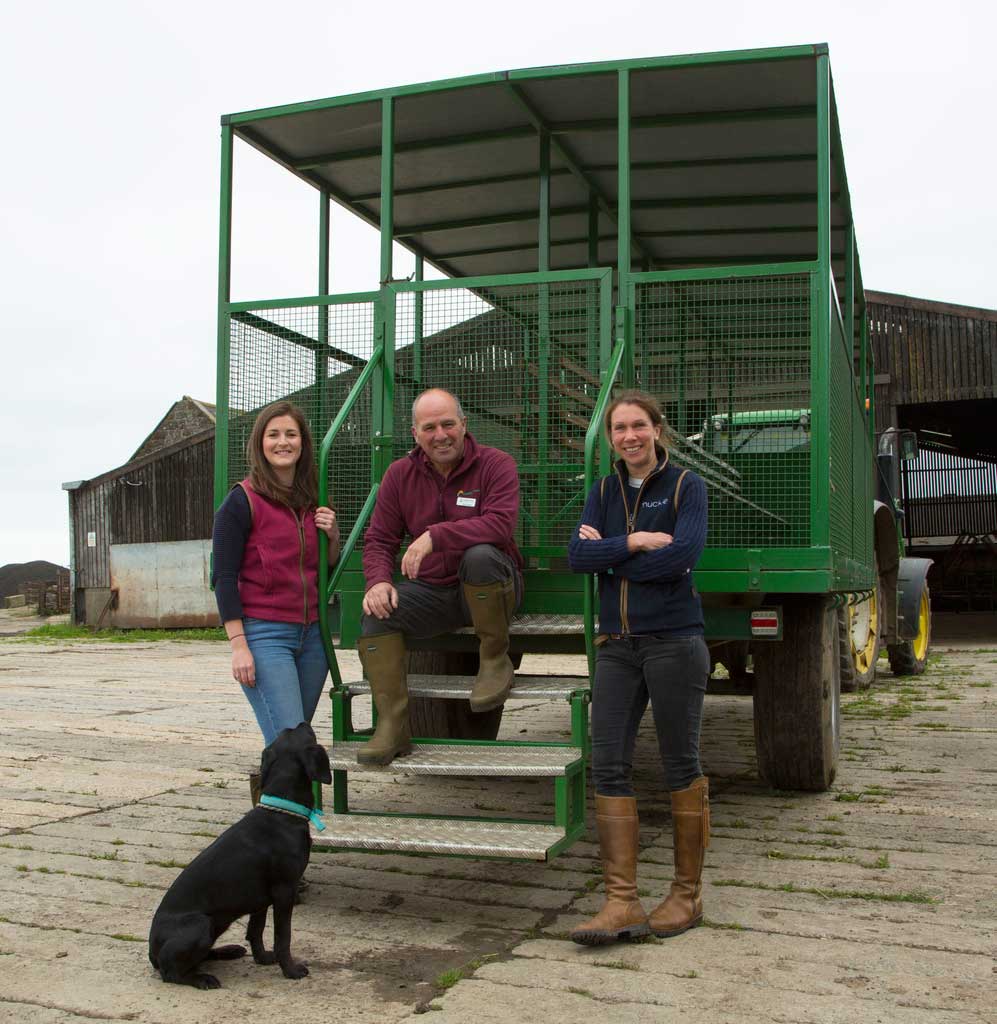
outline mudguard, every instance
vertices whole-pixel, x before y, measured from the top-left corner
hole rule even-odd
[[[902,557],[899,564],[898,585],[900,605],[898,627],[899,636],[906,641],[917,636],[920,601],[925,587],[927,574],[933,560],[926,558]]]

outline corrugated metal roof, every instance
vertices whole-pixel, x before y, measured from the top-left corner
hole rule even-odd
[[[539,133],[551,136],[551,269],[573,269],[588,264],[589,198],[598,200],[599,265],[617,263],[615,209],[618,199],[617,72],[629,68],[631,101],[631,198],[635,266],[666,269],[716,264],[814,259],[817,251],[817,56],[827,49],[822,45],[504,72],[231,115],[225,119],[241,137],[376,226],[380,217],[381,100],[394,99],[394,236],[452,277],[537,271]],[[837,145],[832,144],[832,237],[836,275],[844,274],[844,227],[851,219]],[[838,138],[832,98],[832,139]]]

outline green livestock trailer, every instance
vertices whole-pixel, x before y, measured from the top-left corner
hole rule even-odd
[[[245,471],[245,445],[256,411],[285,396],[304,408],[321,443],[320,487],[334,501],[346,538],[340,563],[322,578],[322,627],[332,675],[332,812],[326,847],[548,859],[584,833],[589,676],[518,676],[511,700],[560,701],[568,718],[560,742],[499,739],[502,710],[473,716],[466,699],[476,667],[476,639],[469,630],[412,646],[409,681],[415,752],[380,771],[429,776],[521,776],[553,779],[552,820],[514,819],[355,807],[356,748],[370,733],[353,724],[352,701],[369,690],[363,679],[343,679],[335,652],[356,643],[364,584],[360,558],[364,532],[386,466],[410,448],[409,415],[413,397],[429,385],[458,393],[477,439],[513,454],[522,480],[518,543],[527,561],[525,602],[512,627],[513,652],[587,653],[591,673],[597,606],[594,579],[571,574],[564,555],[588,487],[610,464],[599,421],[615,387],[637,385],[657,395],[666,410],[671,457],[704,477],[710,494],[710,534],[694,580],[704,599],[708,642],[733,681],[752,680],[758,767],[767,783],[783,789],[826,790],[835,776],[840,738],[839,689],[869,684],[883,640],[898,671],[921,671],[927,652],[926,563],[902,558],[895,487],[886,487],[901,440],[873,434],[873,373],[861,271],[826,45],[810,45],[496,72],[223,116],[219,280],[216,505]],[[317,190],[318,276],[311,296],[232,301],[230,290],[233,142],[238,137]],[[380,231],[380,260],[364,292],[339,294],[329,281],[330,202],[338,203]],[[396,243],[415,258],[396,267]]]

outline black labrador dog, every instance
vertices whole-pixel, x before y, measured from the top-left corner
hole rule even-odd
[[[247,953],[242,945],[213,946],[215,942],[239,917],[250,915],[246,935],[256,964],[279,963],[286,978],[298,979],[309,974],[305,964],[293,959],[290,952],[291,920],[297,884],[309,861],[311,842],[308,813],[313,807],[312,781],[331,783],[330,759],[309,724],[283,730],[263,752],[261,762],[262,802],[229,828],[186,867],[168,890],[153,917],[149,940],[149,958],[164,981],[208,989],[221,987],[216,977],[198,970],[202,961],[235,959]],[[264,948],[263,935],[269,906],[274,906],[274,951]]]

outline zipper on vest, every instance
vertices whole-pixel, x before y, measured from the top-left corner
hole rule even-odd
[[[303,602],[304,612],[303,623],[307,626],[308,620],[308,590],[304,567],[305,555],[305,540],[303,522],[295,512],[295,519],[298,531],[299,547],[299,572],[302,584],[303,594]],[[300,514],[303,518],[304,511]]]

